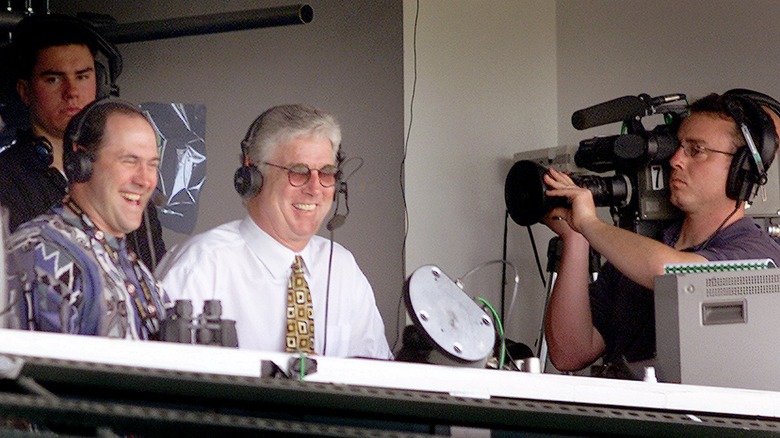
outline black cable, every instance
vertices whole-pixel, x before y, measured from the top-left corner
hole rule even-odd
[[[706,248],[706,247],[711,241],[722,229],[728,220],[739,210],[741,206],[739,202],[738,202],[734,210],[726,217],[712,234],[699,246],[698,250],[702,250]]]
[[[417,34],[419,14],[419,0],[415,4],[415,15],[413,33],[413,82],[410,100],[410,111],[409,122],[407,130],[400,170],[400,184],[404,213],[404,233],[401,252],[402,271],[402,275],[405,280],[406,272],[405,268],[406,262],[406,245],[409,229],[409,219],[408,208],[405,193],[405,164],[408,148],[410,135],[413,124],[413,116],[414,100],[416,92],[417,76]],[[397,326],[396,339],[393,345],[396,345],[401,336],[402,324],[399,323],[402,316],[399,311],[397,318]],[[398,308],[400,309],[400,299]]]
[[[327,280],[326,284],[325,305],[325,312],[323,336],[323,351],[322,355],[326,357],[327,349],[328,318],[329,316],[329,297],[331,281],[332,263],[333,258],[334,240],[334,232],[331,228],[330,233],[330,246],[328,263]]]
[[[541,266],[540,259],[538,251],[532,231],[531,226],[527,226],[527,228],[530,240],[534,255],[537,266],[543,285],[546,290],[546,281],[544,277],[543,269]]]
[[[152,273],[154,272],[158,264],[156,250],[154,242],[153,234],[151,228],[151,223],[149,215],[148,209],[149,208],[145,209],[142,217],[145,225],[146,232],[147,246],[150,253],[150,259],[152,266],[148,266]]]
[[[347,180],[363,166],[364,160],[359,157],[354,157],[343,161],[343,155],[339,155],[339,168],[343,169],[349,161],[358,160],[358,166],[345,177],[338,182],[338,188],[335,194],[335,204],[334,212],[326,227],[329,231],[330,248],[329,253],[327,277],[325,301],[325,311],[323,341],[323,357],[327,352],[327,340],[329,312],[329,297],[331,281],[332,267],[334,244],[334,230],[343,224],[350,212],[348,200],[348,195]],[[343,195],[346,212],[342,215],[339,215],[340,203],[341,194]],[[343,153],[339,150],[339,154]]]
[[[505,320],[506,316],[505,312],[506,278],[506,265],[502,263],[501,278],[501,283],[500,287],[501,293],[501,320]],[[507,260],[508,234],[508,222],[509,214],[508,210],[505,210],[504,228],[503,233],[503,237],[502,260]]]
[[[403,300],[403,292],[399,297],[397,307],[397,335],[395,340],[390,350],[395,354],[398,343],[401,339],[401,317],[402,313],[401,308]]]

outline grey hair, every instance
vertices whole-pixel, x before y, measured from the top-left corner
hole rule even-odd
[[[277,106],[270,108],[257,117],[250,127],[242,143],[243,155],[248,158],[250,163],[262,170],[262,164],[271,158],[280,146],[298,137],[309,136],[319,139],[326,138],[331,142],[333,158],[335,162],[341,141],[341,129],[334,116],[326,112],[310,106],[301,104],[290,104]],[[244,160],[242,156],[242,165]]]

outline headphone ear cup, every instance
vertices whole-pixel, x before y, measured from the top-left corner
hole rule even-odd
[[[748,176],[752,169],[749,152],[747,147],[741,147],[734,155],[730,166],[726,184],[726,194],[730,199],[742,201],[748,199],[752,188],[752,184],[749,180]]]
[[[234,175],[234,187],[238,194],[243,198],[248,198],[253,196],[259,192],[262,186],[263,180],[263,176],[257,167],[253,165],[244,165],[237,169]]]
[[[72,153],[65,155],[65,159],[63,164],[65,173],[68,179],[69,180],[76,183],[82,183],[87,181],[90,179],[92,171],[92,159],[82,150],[77,150]]]
[[[96,93],[96,101],[111,96],[111,85],[109,75],[104,65],[100,62],[96,61],[95,64]]]
[[[756,184],[761,185],[766,184],[766,173],[773,160],[778,144],[774,123],[759,105],[748,96],[744,96],[737,94],[724,94],[726,109],[737,125],[737,129],[741,131],[746,143],[751,141],[756,147],[763,170],[761,170],[747,145],[740,148],[733,157],[727,180],[726,194],[729,198],[739,201],[749,201]],[[747,133],[742,129],[746,128]]]
[[[30,149],[32,157],[31,157],[33,165],[36,169],[44,170],[51,166],[53,162],[53,157],[52,146],[48,139],[44,137],[38,137],[32,140]]]

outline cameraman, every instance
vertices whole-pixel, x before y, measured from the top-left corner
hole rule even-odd
[[[671,169],[670,186],[672,203],[683,212],[682,219],[665,230],[661,242],[639,235],[604,222],[597,217],[593,196],[589,190],[577,186],[569,176],[551,168],[544,178],[548,195],[567,197],[571,207],[554,209],[544,218],[544,223],[561,237],[563,244],[560,267],[546,313],[545,330],[551,361],[561,371],[580,370],[603,356],[605,370],[627,368],[622,364],[651,360],[655,354],[655,332],[653,286],[654,277],[663,274],[665,264],[767,258],[780,264],[780,245],[743,213],[746,196],[727,193],[727,180],[731,183],[732,162],[738,150],[746,147],[746,140],[732,116],[733,100],[739,103],[758,149],[764,148],[767,168],[777,148],[776,126],[752,98],[724,94],[711,94],[690,105],[690,115],[683,120],[677,132],[680,146],[670,160]],[[589,286],[589,246],[605,257],[607,262],[601,269],[597,280]],[[754,183],[741,180],[752,193]]]

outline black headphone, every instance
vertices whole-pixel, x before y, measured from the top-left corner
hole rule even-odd
[[[248,153],[248,149],[251,145],[254,137],[253,132],[254,128],[261,121],[259,116],[250,126],[244,138],[241,143],[242,161],[242,165],[234,172],[234,188],[241,197],[245,199],[251,198],[259,192],[263,182],[263,178],[262,174],[257,166],[251,163]]]
[[[247,199],[252,197],[260,191],[263,183],[263,175],[257,166],[251,162],[248,152],[249,147],[253,144],[255,127],[260,123],[265,113],[263,113],[251,124],[244,138],[241,142],[241,153],[242,165],[234,172],[234,187],[236,191],[242,198]],[[337,200],[338,193],[344,193],[346,198],[347,189],[346,182],[342,182],[342,174],[341,170],[345,157],[340,148],[337,154],[337,165],[338,171],[336,175],[336,184],[337,188],[334,192],[334,200]],[[331,222],[335,219],[335,212]],[[346,219],[345,215],[340,215]],[[341,224],[336,225],[336,227],[340,226]]]
[[[91,178],[93,165],[95,158],[95,151],[89,151],[82,147],[78,146],[84,143],[82,137],[85,124],[92,123],[90,116],[96,108],[109,104],[127,107],[140,113],[140,111],[136,105],[122,100],[110,98],[103,98],[105,99],[96,100],[86,106],[77,114],[72,118],[67,127],[63,140],[63,165],[65,174],[69,181],[78,183],[82,183],[87,181]]]
[[[723,94],[725,108],[729,116],[733,118],[747,145],[737,150],[732,160],[726,184],[726,193],[729,198],[739,202],[751,200],[757,186],[764,185],[767,181],[767,171],[773,160],[778,146],[778,140],[774,124],[769,116],[764,111],[760,105],[767,105],[774,111],[780,111],[780,104],[770,97],[753,91],[741,89],[733,89]]]
[[[101,99],[113,96],[118,98],[119,94],[119,88],[116,81],[122,70],[122,58],[116,47],[93,29],[93,33],[96,39],[98,47],[98,51],[95,55],[96,93],[96,99]],[[106,65],[99,55],[104,55]]]
[[[21,151],[24,160],[30,165],[32,169],[39,170],[45,170],[51,166],[53,162],[53,148],[51,143],[45,136],[34,137],[30,131],[22,131],[19,135],[20,146],[24,146]]]
[[[121,55],[116,46],[104,37],[87,21],[77,17],[61,16],[56,16],[61,20],[71,20],[76,25],[82,26],[93,39],[95,45],[96,51],[94,55],[96,83],[96,99],[98,100],[110,97],[119,97],[119,88],[116,81],[122,71],[123,65],[123,60]]]

